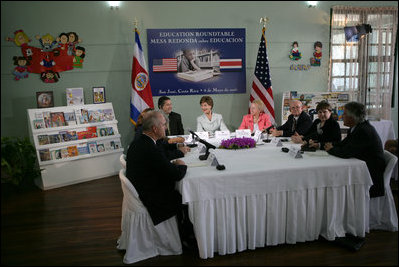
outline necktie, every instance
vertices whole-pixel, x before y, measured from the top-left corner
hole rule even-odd
[[[293,119],[293,123],[292,132],[294,133],[296,129],[297,121],[294,117]]]

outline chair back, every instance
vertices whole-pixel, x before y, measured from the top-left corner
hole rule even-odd
[[[386,167],[385,166],[384,177],[384,188],[387,189],[389,185],[390,188],[390,180],[392,176],[393,169],[394,169],[398,159],[395,155],[386,150],[384,150],[384,156]]]
[[[137,192],[133,185],[130,181],[125,175],[125,169],[121,169],[119,173],[119,176],[121,181],[121,185],[124,196],[124,201],[129,209],[135,212],[147,212],[146,208],[141,201]]]
[[[123,169],[126,169],[126,158],[125,154],[122,153],[120,157],[120,162]]]

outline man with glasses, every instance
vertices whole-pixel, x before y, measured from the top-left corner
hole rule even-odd
[[[290,114],[286,123],[270,131],[273,136],[277,136],[290,137],[293,135],[304,135],[310,128],[312,124],[312,121],[310,117],[306,112],[302,110],[302,103],[298,100],[290,100],[290,110],[291,114]]]

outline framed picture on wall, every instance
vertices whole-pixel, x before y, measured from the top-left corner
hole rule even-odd
[[[104,103],[106,102],[105,93],[105,87],[93,87],[93,103],[96,104]]]
[[[54,107],[54,104],[53,91],[42,91],[40,92],[36,92],[37,108],[45,108]]]
[[[67,88],[66,91],[67,106],[76,105],[83,105],[84,103],[84,97],[83,88]]]

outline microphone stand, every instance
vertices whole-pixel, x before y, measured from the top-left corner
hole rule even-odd
[[[210,153],[209,150],[211,148],[215,149],[215,146],[214,146],[203,140],[197,137],[196,136],[196,140],[202,143],[206,146],[206,151],[204,155],[200,155],[199,158],[201,160],[207,160],[208,157]]]

